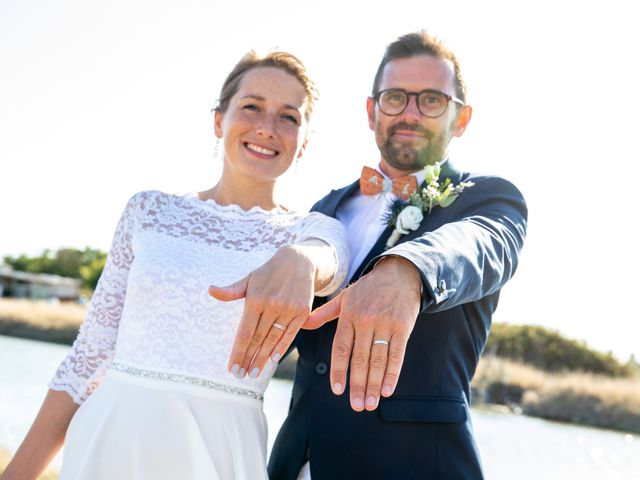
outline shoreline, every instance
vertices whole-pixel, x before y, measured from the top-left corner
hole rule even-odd
[[[626,433],[640,434],[640,376],[625,379],[575,372],[550,373],[525,364],[485,354],[481,359],[472,382],[472,407],[498,406],[509,409],[513,413],[576,425],[608,429]],[[66,345],[71,345],[84,318],[86,307],[74,304],[54,304],[24,300],[0,299],[0,335]],[[297,355],[295,351],[279,364],[274,374],[275,378],[290,380],[294,377]]]

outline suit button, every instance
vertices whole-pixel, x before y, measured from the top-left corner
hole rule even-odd
[[[318,375],[323,375],[327,373],[328,368],[327,364],[323,362],[316,363],[315,370]]]
[[[438,287],[438,293],[441,295],[445,293],[446,291],[446,284],[445,280],[440,280]]]

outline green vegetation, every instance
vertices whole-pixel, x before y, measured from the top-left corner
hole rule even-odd
[[[558,332],[538,326],[524,325],[514,325],[502,323],[494,323],[485,350],[485,354],[510,359],[534,366],[549,372],[579,371],[619,378],[628,378],[636,375],[638,366],[632,357],[626,364],[620,363],[610,352],[606,354],[589,348],[585,343],[564,337]]]
[[[33,273],[45,273],[78,279],[82,281],[82,288],[93,291],[105,265],[107,253],[88,247],[82,250],[67,248],[56,251],[44,250],[41,255],[34,257],[23,255],[16,257],[9,256],[4,258],[4,262],[15,270]]]
[[[474,402],[508,405],[515,410],[532,416],[573,423],[640,433],[640,367],[633,356],[624,365],[610,353],[603,353],[590,348],[585,343],[564,337],[556,331],[537,326],[494,323],[484,354],[473,380]]]

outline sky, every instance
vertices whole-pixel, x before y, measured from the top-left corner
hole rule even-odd
[[[440,36],[458,55],[468,86],[473,118],[464,136],[453,141],[450,159],[464,170],[497,174],[517,184],[530,206],[528,235],[515,278],[505,286],[494,321],[543,325],[625,360],[632,354],[640,359],[640,315],[635,305],[640,267],[635,227],[640,157],[637,147],[640,71],[636,58],[640,37],[627,1],[467,1],[343,2],[257,1],[85,1],[0,0],[0,257],[67,247],[108,249],[115,225],[129,196],[147,188],[182,194],[212,187],[220,174],[221,160],[216,157],[211,112],[224,77],[247,50],[285,49],[302,58],[319,87],[321,97],[313,118],[309,146],[303,158],[283,177],[279,191],[285,205],[305,210],[332,188],[342,187],[358,177],[362,165],[376,166],[380,157],[366,119],[365,101],[385,46],[402,34],[424,28]]]

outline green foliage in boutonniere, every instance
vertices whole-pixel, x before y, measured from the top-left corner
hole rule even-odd
[[[425,213],[430,214],[433,208],[437,206],[444,208],[450,206],[466,188],[474,186],[474,182],[461,182],[456,185],[451,182],[450,178],[446,178],[441,184],[439,180],[440,166],[438,162],[434,165],[428,165],[424,168],[426,186],[420,190],[412,194],[408,201],[395,200],[390,206],[384,217],[385,223],[395,228],[385,246],[389,248],[396,244],[402,235],[418,229]]]

